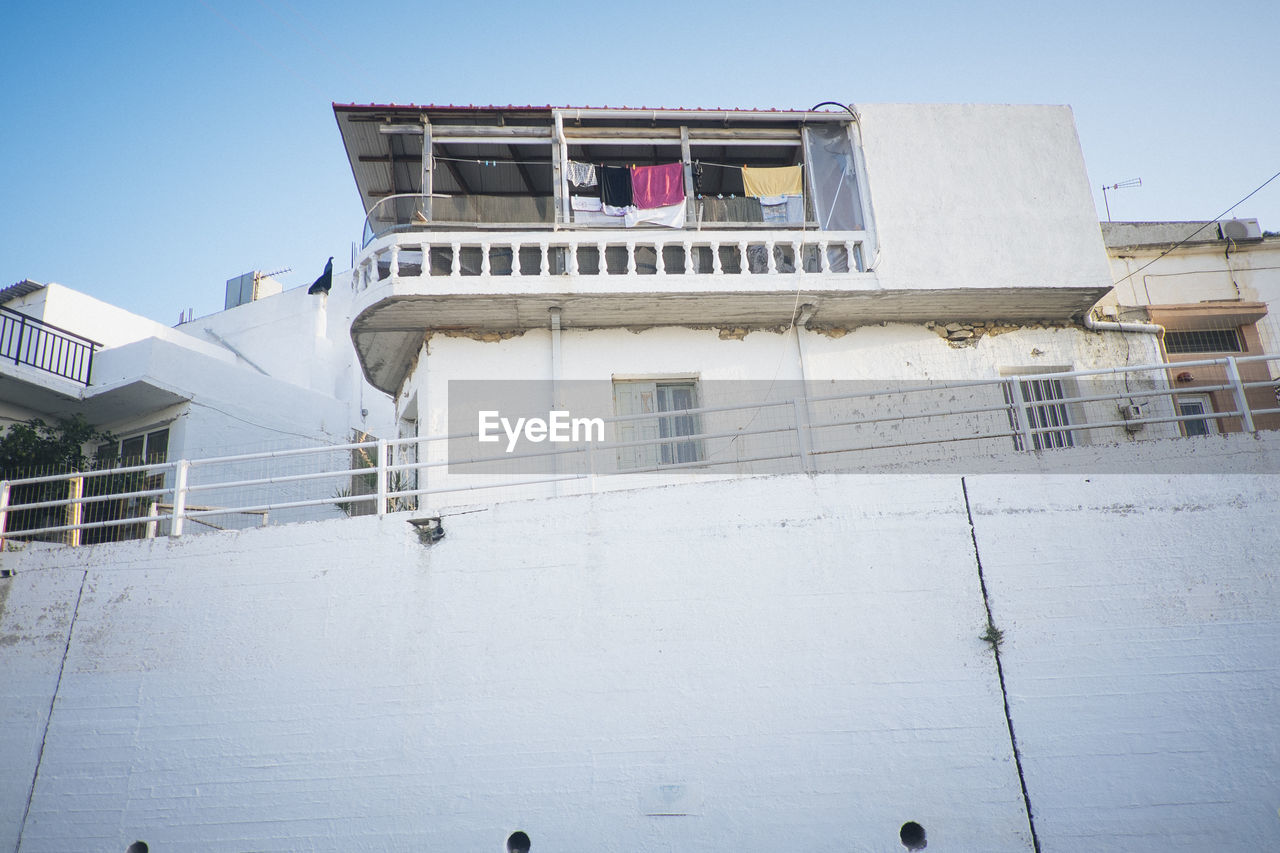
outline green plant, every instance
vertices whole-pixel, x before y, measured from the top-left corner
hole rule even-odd
[[[338,489],[334,495],[335,499],[356,498],[358,500],[343,500],[336,505],[348,516],[368,515],[375,511],[377,484],[377,463],[374,455],[369,448],[357,448],[351,451],[351,468],[367,472],[351,475],[351,485]],[[415,488],[412,479],[402,471],[388,472],[387,487],[388,494]],[[386,510],[390,512],[407,511],[417,508],[416,496],[390,497]],[[357,432],[353,434],[353,443],[363,443],[371,441],[372,437],[365,433]]]
[[[80,413],[69,418],[64,418],[51,425],[39,418],[12,424],[5,430],[0,430],[0,479],[17,479],[32,471],[43,473],[78,471],[88,469],[90,461],[84,450],[85,444],[115,442],[115,437],[91,424]]]
[[[991,647],[993,651],[998,650],[1002,644],[1004,639],[1004,632],[997,628],[989,619],[984,632],[979,638],[988,643]]]

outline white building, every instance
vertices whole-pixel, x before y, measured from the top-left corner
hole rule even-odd
[[[1280,434],[1266,431],[1182,438],[1157,327],[1144,316],[1090,314],[1112,281],[1069,111],[1059,107],[885,105],[835,112],[334,106],[370,225],[354,271],[336,279],[330,301],[290,291],[197,323],[207,344],[309,392],[353,403],[289,353],[249,345],[278,333],[338,364],[349,340],[364,377],[394,400],[397,439],[378,447],[374,515],[308,523],[70,548],[35,542],[0,559],[0,824],[0,844],[21,853],[88,849],[221,850],[497,850],[519,828],[542,850],[762,851],[1242,851],[1280,847],[1274,744],[1280,737],[1280,583],[1275,575]],[[516,416],[562,408],[606,421],[605,443],[582,439],[551,458],[526,432],[520,460],[473,438],[481,408]],[[628,173],[634,210],[608,214],[585,183],[620,165],[667,168]],[[327,476],[370,477],[321,456],[301,456]]]

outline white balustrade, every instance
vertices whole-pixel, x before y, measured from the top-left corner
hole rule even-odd
[[[361,292],[381,280],[439,276],[550,276],[554,265],[558,275],[640,276],[705,275],[717,276],[833,273],[832,251],[845,253],[848,270],[857,273],[863,232],[729,231],[688,231],[678,235],[666,232],[631,232],[605,235],[598,231],[499,233],[390,234],[371,244],[353,270],[352,288]],[[580,265],[579,249],[592,246],[599,256],[595,269]],[[527,263],[522,263],[521,248],[537,246],[538,263],[526,257]],[[737,258],[736,270],[726,272],[724,249]],[[442,253],[448,253],[449,263],[443,270],[432,264],[433,251],[440,262]],[[401,263],[404,252],[420,254],[421,264]],[[675,258],[668,258],[663,251],[668,245],[681,248]],[[609,253],[621,250],[623,258],[615,257],[612,271],[609,264]],[[701,262],[706,253],[710,255],[710,268]],[[650,250],[654,255],[653,263],[648,260]]]

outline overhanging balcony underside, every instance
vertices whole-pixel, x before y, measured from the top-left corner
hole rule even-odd
[[[442,332],[483,334],[549,328],[551,308],[559,308],[563,329],[632,328],[663,326],[776,328],[790,325],[798,303],[816,305],[810,326],[848,328],[875,323],[984,318],[1017,322],[1064,320],[1081,315],[1104,293],[1106,288],[878,290],[873,273],[809,277],[775,276],[769,286],[738,290],[727,276],[718,281],[722,289],[681,290],[681,277],[670,277],[659,285],[654,279],[620,282],[607,291],[600,289],[601,278],[568,277],[542,278],[543,290],[525,293],[497,290],[511,280],[471,279],[478,286],[468,291],[436,286],[440,280],[385,282],[368,294],[370,301],[352,324],[352,337],[370,383],[389,393],[397,392],[427,334]],[[580,284],[550,293],[545,287]]]

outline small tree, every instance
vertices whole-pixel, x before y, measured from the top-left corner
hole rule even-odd
[[[60,419],[52,426],[37,418],[9,426],[7,430],[0,431],[0,479],[13,479],[45,473],[56,473],[86,470],[90,462],[84,451],[84,446],[89,443],[114,442],[113,436],[91,424],[80,413],[68,418]]]
[[[89,423],[83,415],[77,414],[69,418],[62,418],[52,426],[37,418],[11,425],[0,433],[0,480],[84,471],[90,467],[90,460],[84,451],[84,445],[91,443],[115,442],[114,436]],[[17,509],[10,512],[6,526],[8,533],[58,525],[66,522],[61,517],[61,510],[55,507],[42,507],[28,510]],[[66,480],[16,486],[10,495],[10,507],[66,498],[69,486]]]

